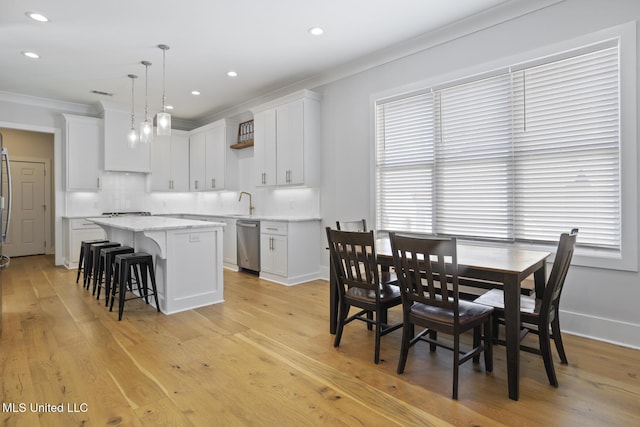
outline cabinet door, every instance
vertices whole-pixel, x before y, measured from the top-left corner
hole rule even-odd
[[[189,164],[189,168],[190,182],[189,186],[190,191],[204,191],[206,184],[205,173],[206,137],[205,132],[191,135],[189,142],[189,155],[190,159]]]
[[[226,128],[221,126],[212,129],[206,133],[205,180],[205,188],[208,190],[222,190],[226,188],[225,175],[226,177]]]
[[[134,148],[129,148],[126,134],[131,126],[130,112],[109,109],[105,109],[104,114],[104,169],[107,171],[116,171],[149,173],[151,169],[150,160],[150,144],[138,142]],[[134,125],[138,126],[138,122]]]
[[[287,236],[263,234],[261,237],[261,271],[268,273],[275,274],[280,276],[287,277],[288,273],[287,244]]]
[[[258,113],[254,115],[254,145],[255,177],[256,186],[260,187],[276,185],[276,110],[272,109]]]
[[[153,143],[151,154],[151,166],[152,170],[150,178],[150,185],[151,191],[170,191],[172,186],[171,181],[171,136],[155,136]]]
[[[171,137],[171,165],[172,187],[172,191],[189,192],[189,137],[185,134],[177,134],[173,130]]]
[[[65,116],[66,126],[66,164],[67,190],[96,191],[100,189],[101,183],[101,144],[103,132],[102,120],[97,118]]]
[[[277,185],[304,184],[304,105],[303,100],[297,100],[277,108],[276,119],[277,145]]]

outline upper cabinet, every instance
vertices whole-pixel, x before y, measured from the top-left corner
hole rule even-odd
[[[190,140],[190,157],[189,166],[190,174],[189,187],[192,191],[238,190],[238,179],[237,156],[229,151],[229,143],[233,141],[234,134],[227,120],[221,120],[191,131]]]
[[[189,192],[189,137],[188,133],[173,129],[171,136],[155,136],[152,143],[151,158],[151,164],[150,187],[151,191],[164,191],[185,192]]]
[[[285,186],[294,185],[319,186],[319,135],[320,113],[320,94],[305,90],[263,105],[252,110],[254,117],[254,155],[256,179],[256,185],[260,187],[267,186]]]
[[[103,102],[102,105],[104,112],[104,171],[114,171],[148,173],[151,171],[151,144],[138,142],[134,148],[128,147],[127,132],[131,127],[131,113],[109,106]],[[134,125],[139,128],[138,120]]]
[[[103,119],[69,115],[63,115],[65,123],[65,134],[64,138],[65,158],[66,191],[100,191],[102,170],[101,158],[103,135]]]

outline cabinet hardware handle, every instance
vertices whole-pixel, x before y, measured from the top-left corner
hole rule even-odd
[[[100,188],[100,179],[98,176],[96,180],[97,184],[97,188]]]
[[[194,184],[195,186],[196,191],[198,188],[198,180],[195,180]]]
[[[211,181],[211,186],[212,188],[216,188],[215,179],[216,178],[212,178]]]

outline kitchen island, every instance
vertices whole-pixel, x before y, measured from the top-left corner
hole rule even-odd
[[[102,217],[86,218],[104,229],[109,240],[133,247],[136,252],[146,252],[153,255],[160,308],[165,315],[213,304],[223,302],[223,231],[224,223],[200,221],[195,220],[153,216],[123,216],[121,217]]]

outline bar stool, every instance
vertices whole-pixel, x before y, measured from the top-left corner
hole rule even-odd
[[[149,304],[148,297],[153,295],[157,311],[160,312],[152,255],[142,252],[116,255],[114,276],[118,281],[117,285],[114,281],[112,289],[110,305],[110,312],[112,310],[115,299],[116,293],[118,294],[119,306],[118,321],[122,319],[125,301],[131,299],[144,298],[146,304]],[[137,282],[138,294],[134,297],[126,298],[127,286],[133,293],[132,284],[132,272],[134,273]],[[151,280],[151,294],[149,294],[148,281],[149,276]]]
[[[77,284],[79,282],[80,274],[86,271],[85,258],[85,253],[89,253],[89,246],[94,243],[101,243],[108,242],[108,240],[100,239],[96,239],[92,240],[84,240],[81,242],[79,258],[78,265],[76,281]],[[86,280],[86,277],[83,273],[83,287]]]
[[[99,300],[101,289],[104,287],[105,291],[105,308],[109,304],[111,288],[111,283],[113,280],[113,268],[115,260],[115,256],[119,254],[126,254],[135,252],[134,248],[129,246],[123,245],[123,246],[104,248],[100,249],[100,257],[96,276],[97,280],[94,279],[94,283],[93,294],[96,295],[96,299]],[[104,286],[102,283],[104,277]]]
[[[100,250],[104,248],[118,247],[122,245],[117,242],[106,241],[108,242],[90,244],[89,249],[89,266],[87,269],[87,280],[85,284],[85,289],[89,290],[91,283],[92,278],[93,280],[95,290],[95,283],[97,276],[97,269],[100,257]]]

